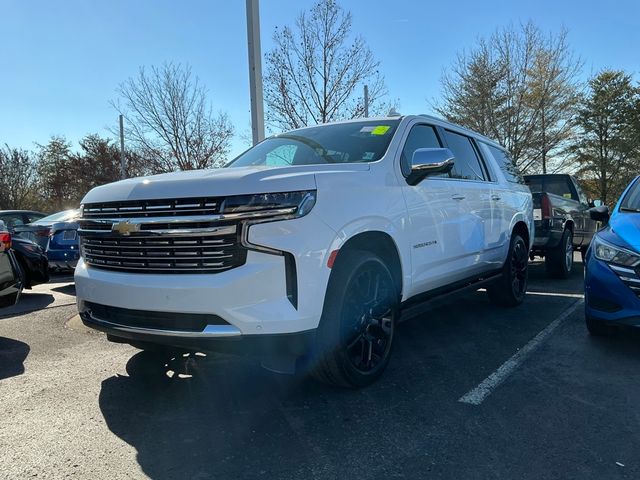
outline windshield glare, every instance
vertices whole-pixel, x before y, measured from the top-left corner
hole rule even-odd
[[[76,208],[72,210],[68,210],[56,213],[42,218],[37,221],[33,222],[33,224],[48,224],[54,222],[63,222],[70,221],[78,217],[79,212]]]
[[[399,120],[387,120],[383,121],[367,121],[325,125],[307,128],[271,137],[245,152],[227,165],[227,167],[259,166],[276,167],[300,165],[312,165],[338,163],[371,162],[379,160],[385,153],[399,123]]]
[[[621,204],[620,210],[640,211],[640,178],[634,182],[634,183],[625,196]]]

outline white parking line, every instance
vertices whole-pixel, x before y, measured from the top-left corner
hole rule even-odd
[[[528,290],[525,294],[530,295],[559,297],[574,298],[582,298],[585,296],[582,294],[565,293],[551,292],[541,292]],[[480,292],[486,292],[486,288],[481,288],[477,290]]]
[[[584,295],[582,294],[560,293],[546,292],[526,291],[527,295],[549,296],[557,297],[574,298],[584,298]]]
[[[523,363],[525,359],[541,345],[574,311],[584,303],[584,298],[580,298],[569,307],[521,349],[510,358],[476,387],[461,397],[458,401],[464,403],[475,405],[480,405],[486,397]]]

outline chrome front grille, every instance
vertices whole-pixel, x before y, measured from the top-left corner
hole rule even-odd
[[[640,277],[639,273],[640,267],[636,269],[609,264],[609,266],[619,277],[624,284],[633,291],[636,295],[640,296]]]
[[[188,198],[164,200],[151,200],[129,201],[102,203],[97,203],[85,205],[83,211],[83,218],[127,218],[177,216],[194,215],[213,215],[219,212],[220,199],[207,197],[205,198]]]
[[[218,200],[206,199],[153,200],[119,202],[84,205],[79,231],[81,250],[85,263],[91,267],[139,273],[217,273],[243,265],[246,261],[246,249],[241,246],[241,225],[238,219],[226,218],[218,213]]]
[[[226,236],[148,236],[140,235],[118,238],[101,236],[81,235],[81,247],[85,262],[90,265],[103,268],[154,273],[210,273],[223,271],[244,264],[246,257],[246,251],[238,245],[236,233]]]

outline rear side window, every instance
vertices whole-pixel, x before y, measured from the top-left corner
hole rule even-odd
[[[423,148],[440,148],[441,145],[437,136],[435,130],[432,126],[424,125],[415,125],[412,128],[405,142],[401,157],[401,164],[402,172],[406,177],[411,171],[411,163],[414,152],[418,149]]]
[[[525,184],[524,180],[518,169],[507,152],[503,150],[493,146],[485,144],[502,171],[507,181],[514,183]]]
[[[451,131],[445,130],[445,137],[449,148],[455,156],[455,162],[451,176],[455,178],[470,180],[485,180],[485,176],[481,166],[479,157],[473,144],[471,138]]]
[[[532,193],[541,192],[545,192],[565,198],[580,201],[577,194],[573,188],[569,179],[569,178],[563,176],[555,177],[534,177],[527,177],[525,181]]]
[[[588,199],[586,195],[582,189],[579,183],[574,179],[573,178],[574,187],[577,191],[578,197],[580,202],[584,204],[588,204]]]
[[[14,228],[25,224],[22,213],[12,213],[3,215],[0,219],[5,223],[8,228]]]

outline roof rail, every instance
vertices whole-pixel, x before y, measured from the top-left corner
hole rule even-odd
[[[444,119],[443,118],[428,114],[419,114],[418,116],[424,117],[430,119],[448,123],[452,123]]]

